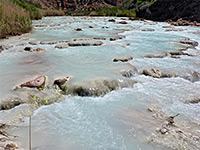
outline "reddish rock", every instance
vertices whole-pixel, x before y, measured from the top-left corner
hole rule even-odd
[[[43,88],[45,84],[46,80],[46,77],[44,76],[40,76],[35,79],[27,82],[20,85],[22,87],[37,88]]]
[[[89,26],[89,28],[93,28],[93,26]]]
[[[37,52],[45,52],[47,50],[42,48],[38,48],[34,50]]]
[[[114,19],[110,19],[107,21],[111,22],[115,22],[115,20]]]
[[[121,22],[118,23],[120,24],[129,24],[125,21],[121,21]]]

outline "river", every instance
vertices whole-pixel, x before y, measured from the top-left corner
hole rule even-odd
[[[14,87],[22,83],[40,75],[44,75],[48,77],[48,82],[59,77],[71,76],[74,83],[84,82],[84,84],[91,84],[86,81],[104,78],[114,79],[120,82],[125,82],[126,78],[121,75],[121,71],[130,67],[131,64],[139,71],[127,79],[137,81],[137,83],[130,86],[120,87],[102,96],[88,96],[84,97],[69,95],[62,95],[59,102],[43,106],[36,108],[30,104],[24,104],[9,110],[4,110],[0,111],[0,122],[10,124],[16,126],[8,130],[9,133],[19,136],[14,141],[18,143],[22,148],[28,149],[28,123],[29,115],[32,115],[32,149],[65,150],[63,149],[84,150],[142,150],[171,149],[170,144],[168,146],[149,142],[148,138],[151,132],[155,130],[154,126],[145,121],[145,116],[151,117],[151,113],[146,110],[150,107],[157,107],[163,112],[169,115],[181,114],[176,119],[187,123],[200,125],[200,103],[190,103],[185,101],[200,98],[200,81],[190,81],[192,72],[200,72],[200,45],[195,49],[189,48],[186,52],[191,55],[181,55],[176,58],[170,57],[169,52],[185,47],[179,41],[185,38],[189,38],[200,43],[200,34],[194,34],[200,29],[196,27],[168,27],[169,25],[163,22],[141,21],[132,21],[127,18],[114,18],[116,22],[109,22],[110,17],[46,17],[41,20],[33,21],[33,32],[18,37],[14,37],[1,41],[2,44],[11,46],[0,54],[0,99],[5,99],[8,95],[12,95]],[[63,41],[59,44],[63,44],[65,40],[75,40],[79,41],[83,40],[94,41],[94,37],[103,38],[107,40],[97,39],[104,44],[100,46],[85,46],[69,47],[62,49],[54,48],[59,43],[51,44],[41,44],[40,41]],[[142,74],[143,69],[152,69],[153,68],[178,75],[170,78],[155,78]],[[24,52],[23,49],[28,46],[35,48],[43,48],[47,50],[46,52]],[[113,62],[114,57],[133,56],[133,59],[127,62]],[[145,58],[144,55],[157,54],[162,52],[168,54],[165,58]],[[119,36],[126,37],[111,42],[109,38]],[[122,24],[118,23],[124,19],[129,24]],[[82,31],[74,31],[78,28],[82,28]],[[168,29],[177,29],[172,32]],[[32,46],[29,42],[36,43]],[[196,132],[200,132],[199,128]]]

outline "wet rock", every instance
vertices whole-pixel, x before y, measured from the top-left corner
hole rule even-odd
[[[63,44],[61,45],[56,45],[55,48],[61,49],[68,48],[70,46],[67,44]]]
[[[25,46],[24,51],[27,51],[32,52],[33,50],[33,48],[31,47],[26,47]]]
[[[57,79],[54,81],[54,85],[58,86],[58,87],[64,91],[66,87],[65,85],[67,81],[68,82],[72,77],[68,76],[64,78]]]
[[[146,69],[148,70],[143,70],[142,74],[146,76],[150,76],[156,78],[164,78],[177,77],[175,76],[177,75],[166,72],[161,72],[160,70],[156,69]]]
[[[120,21],[119,24],[129,24],[125,21]]]
[[[11,99],[13,100],[2,102],[1,102],[0,106],[0,110],[8,110],[20,105],[21,104],[23,104],[23,101],[19,99]]]
[[[113,62],[119,62],[117,61],[126,62],[133,59],[133,57],[131,56],[126,56],[128,57],[123,57],[115,58],[114,57]]]
[[[108,29],[110,27],[105,26],[101,27],[104,29]]]
[[[181,40],[180,43],[185,44],[191,45],[195,47],[196,46],[198,46],[198,42],[192,40],[186,39],[185,40]]]
[[[131,67],[134,69],[124,70],[123,69],[120,73],[123,75],[121,76],[127,77],[128,77],[128,78],[133,76],[138,73],[137,69],[135,67]]]
[[[129,17],[129,20],[133,21],[137,19],[134,17]]]
[[[0,53],[5,50],[5,45],[0,45]]]
[[[146,55],[143,57],[148,58],[162,58],[167,57],[167,53],[165,52],[156,52],[158,53]]]
[[[74,46],[72,47],[77,46],[99,46],[103,44],[103,42],[99,41],[92,42],[88,42],[82,41],[84,42],[69,42],[68,45],[70,46]]]
[[[151,32],[156,30],[154,29],[143,29],[140,31],[151,31]]]
[[[171,54],[171,58],[173,58],[177,59],[182,58],[180,56],[172,55]]]
[[[184,77],[186,79],[192,82],[195,82],[200,81],[200,72],[194,71],[192,72],[190,72],[192,73]]]
[[[41,41],[40,44],[45,45],[50,45],[57,44],[59,42],[57,41]]]
[[[65,80],[60,80],[58,84],[61,86],[59,86],[63,93],[66,94],[82,96],[102,96],[108,93],[109,92],[114,90],[120,87],[122,88],[125,87],[130,87],[135,83],[136,83],[135,81],[127,79],[119,83],[118,81],[114,79],[104,78],[98,78],[100,79],[88,80],[83,81],[76,83],[78,82],[73,82],[73,80],[68,81],[70,82],[65,82]]]
[[[38,42],[30,41],[29,44],[32,45],[38,45]]]
[[[75,31],[83,31],[82,28],[76,28]]]
[[[87,26],[90,28],[95,28],[92,26]]]
[[[106,40],[106,38],[102,37],[95,37],[92,39],[97,40]]]
[[[168,52],[172,55],[185,55],[187,54],[182,51],[178,50],[176,51],[174,51]]]
[[[125,36],[115,36],[117,37],[112,37],[111,36],[110,41],[116,41],[116,40],[125,38]]]
[[[73,41],[85,41],[92,40],[92,38],[74,38]]]
[[[12,143],[7,144],[4,148],[4,150],[14,150],[18,149],[18,146]]]
[[[27,82],[20,85],[22,87],[35,88],[39,89],[43,89],[45,85],[46,79],[46,77],[44,76],[40,76],[35,79]]]
[[[108,22],[115,22],[115,19],[109,19]]]
[[[48,50],[42,48],[38,48],[33,51],[38,52],[44,52]]]

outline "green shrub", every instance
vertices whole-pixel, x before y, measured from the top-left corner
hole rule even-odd
[[[5,1],[0,1],[0,38],[4,38],[8,36],[16,35],[20,35],[20,34],[29,32],[31,30],[31,26],[32,22],[30,18],[29,13],[22,9],[17,6],[13,3],[8,0],[3,0]]]

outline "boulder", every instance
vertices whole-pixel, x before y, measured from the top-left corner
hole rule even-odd
[[[103,44],[103,42],[102,41],[88,42],[83,41],[79,42],[69,42],[68,45],[70,46],[74,46],[72,47],[77,46],[99,46]]]
[[[119,24],[129,24],[125,21],[120,21]]]
[[[83,31],[82,28],[76,28],[75,31]]]
[[[27,51],[32,52],[33,50],[33,48],[31,47],[26,47],[25,46],[24,51]]]
[[[106,38],[104,37],[95,37],[92,39],[97,40],[106,40]]]
[[[111,36],[110,41],[116,41],[116,40],[125,38],[125,36],[115,36],[117,37],[112,37]]]
[[[56,45],[55,48],[61,49],[68,48],[70,46],[67,44],[59,44],[61,45]]]
[[[92,26],[87,26],[90,28],[95,28]]]
[[[194,71],[193,70],[190,74],[184,77],[182,77],[192,82],[195,82],[200,81],[200,72]]]
[[[57,44],[59,42],[57,41],[41,41],[40,44],[45,45],[50,45]]]
[[[0,53],[5,50],[5,45],[0,45]]]
[[[87,80],[77,83],[70,83],[65,84],[64,92],[67,94],[73,95],[84,96],[102,96],[110,92],[119,88],[128,87],[132,87],[134,83],[136,83],[135,81],[127,79],[121,82],[118,82],[118,81],[114,79],[104,78],[100,78],[92,80]]]
[[[42,48],[38,48],[33,51],[38,52],[44,52],[48,50]]]
[[[54,85],[58,86],[61,90],[65,90],[66,86],[65,88],[66,81],[67,82],[73,77],[68,76],[64,78],[57,79],[54,81]]]
[[[46,76],[40,76],[35,79],[22,84],[19,86],[24,87],[32,88],[43,89],[44,88],[46,80]]]
[[[114,57],[113,62],[119,62],[117,61],[126,62],[133,59],[133,57],[131,56],[127,56],[125,57],[121,57],[115,58]]]
[[[108,22],[115,22],[115,19],[109,19]]]
[[[167,53],[165,52],[156,52],[156,53],[143,56],[146,58],[162,58],[167,57]]]
[[[166,72],[161,72],[160,70],[156,69],[146,69],[148,70],[143,70],[142,74],[146,76],[150,76],[156,78],[164,78],[177,77],[175,76],[177,75]]]
[[[185,44],[191,45],[195,47],[196,46],[198,46],[198,42],[192,40],[186,39],[185,40],[181,40],[180,43]]]
[[[29,44],[32,45],[38,45],[38,42],[30,41]]]

